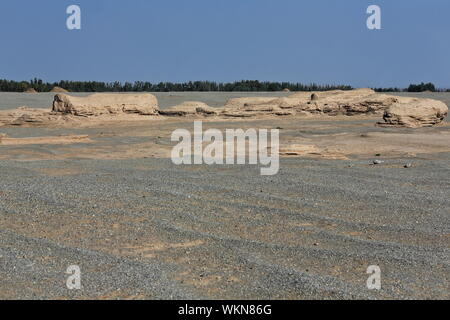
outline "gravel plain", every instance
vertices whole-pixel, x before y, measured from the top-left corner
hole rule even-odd
[[[93,140],[91,144],[0,146],[0,299],[450,299],[450,152],[432,152],[412,154],[387,154],[363,156],[350,155],[346,161],[305,156],[281,158],[280,173],[274,176],[262,177],[258,166],[174,166],[168,158],[136,154],[114,159],[119,154],[148,146],[142,143],[152,139],[154,146],[170,146],[169,135],[174,128],[193,125],[187,122],[168,122],[163,126],[158,122],[149,122],[140,127],[60,128],[0,128],[11,137],[54,136],[61,134],[87,134]],[[421,130],[385,130],[373,127],[374,120],[352,118],[342,122],[326,119],[295,122],[265,120],[257,124],[264,127],[281,126],[283,139],[354,136],[369,141],[367,136],[388,132],[407,135],[419,133],[445,138],[450,126]],[[82,290],[68,290],[66,268],[77,264],[81,270]],[[367,267],[380,266],[382,286],[380,291],[367,289]],[[248,125],[241,123],[209,124],[215,126]],[[115,154],[111,160],[99,157],[105,153]]]
[[[282,161],[280,174],[272,177],[261,177],[257,168],[248,166],[212,167],[176,167],[165,159],[40,161],[24,162],[0,161],[0,297],[23,299],[116,299],[234,298],[245,299],[322,299],[449,298],[450,253],[449,246],[450,171],[448,154],[436,159],[416,160],[413,168],[405,169],[403,159],[390,160],[383,164],[374,166],[365,161],[286,159]],[[82,290],[70,291],[65,287],[66,267],[78,264],[82,271]],[[374,292],[366,288],[367,268],[371,265],[379,265],[382,271],[382,290]]]

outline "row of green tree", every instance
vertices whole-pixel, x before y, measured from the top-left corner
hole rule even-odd
[[[193,91],[206,92],[211,91],[228,92],[239,91],[243,92],[272,91],[281,91],[286,89],[290,91],[324,91],[340,89],[343,90],[351,90],[353,87],[346,85],[330,85],[308,84],[285,82],[262,82],[255,80],[246,80],[229,83],[221,83],[209,81],[192,81],[183,83],[161,82],[157,84],[153,84],[149,82],[137,81],[133,83],[129,82],[117,82],[79,81],[62,81],[50,83],[35,78],[30,81],[22,81],[0,80],[0,92],[23,92],[29,89],[33,89],[39,92],[49,92],[55,87],[60,87],[71,92],[174,92]],[[450,92],[450,89],[444,90],[438,90],[433,83],[422,83],[420,84],[412,84],[407,88],[398,88],[394,87],[386,88],[373,88],[378,92],[422,92],[429,91],[431,92],[444,91]]]
[[[432,92],[450,92],[450,89],[437,89],[435,85],[432,83],[423,83],[423,82],[419,84],[411,84],[409,87],[404,89],[400,88],[375,88],[375,91],[380,92]]]
[[[221,91],[225,92],[238,91],[281,91],[287,89],[291,91],[322,91],[339,89],[344,90],[349,90],[353,87],[345,85],[325,85],[311,84],[307,85],[299,83],[281,82],[263,82],[250,80],[240,81],[229,83],[221,83],[209,81],[192,81],[184,83],[161,82],[157,84],[153,84],[149,82],[136,81],[135,83],[84,81],[62,81],[51,83],[45,82],[40,79],[32,79],[34,80],[21,82],[6,80],[0,80],[0,91],[7,92],[22,92],[29,89],[33,89],[39,92],[49,92],[55,87],[60,87],[71,92],[169,92],[174,91],[178,92],[187,91],[198,91],[202,92],[213,91]]]

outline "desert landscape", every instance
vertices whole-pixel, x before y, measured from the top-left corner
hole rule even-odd
[[[450,264],[450,125],[446,122],[450,93],[376,93],[369,88],[348,91],[306,92],[194,92],[111,94],[63,93],[0,93],[0,299],[365,299],[449,299]],[[201,120],[205,129],[252,128],[278,129],[280,133],[280,172],[274,176],[260,176],[257,167],[250,165],[205,165],[175,166],[170,159],[172,131],[181,128],[192,131],[193,122]],[[83,291],[68,291],[65,285],[69,265],[80,265],[83,273]],[[383,291],[367,290],[367,267],[378,264],[382,271]]]

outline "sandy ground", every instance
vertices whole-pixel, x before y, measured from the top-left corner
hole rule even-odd
[[[186,129],[193,132],[193,121],[203,121],[203,130],[215,128],[223,132],[227,129],[279,129],[281,156],[305,157],[333,159],[372,158],[379,153],[384,157],[414,157],[418,155],[450,152],[450,125],[446,123],[433,128],[409,129],[395,129],[377,128],[374,124],[380,119],[376,117],[358,116],[353,117],[341,116],[312,116],[293,120],[285,118],[269,118],[256,120],[215,120],[192,118],[157,118],[151,117],[142,121],[140,116],[131,121],[93,121],[76,123],[72,122],[63,127],[29,128],[1,127],[1,132],[5,135],[0,141],[1,152],[0,159],[7,160],[60,160],[76,158],[85,159],[168,158],[175,143],[170,141],[172,132],[177,129]]]
[[[6,134],[0,145],[0,298],[9,299],[167,299],[180,298],[323,299],[450,298],[450,125],[419,129],[382,129],[374,126],[377,117],[309,117],[295,120],[275,118],[225,121],[205,120],[203,128],[279,128],[282,156],[279,175],[271,177],[261,177],[257,166],[174,166],[168,157],[173,144],[170,140],[171,131],[180,128],[193,129],[193,119],[150,120],[82,125],[71,128],[65,127],[25,128],[1,127],[0,132]],[[78,264],[82,270],[82,290],[72,292],[66,288],[66,268]],[[382,291],[371,291],[366,288],[366,268],[376,264],[382,269]],[[375,158],[384,162],[373,166]],[[218,105],[224,97],[216,97]],[[403,168],[409,162],[412,168]]]

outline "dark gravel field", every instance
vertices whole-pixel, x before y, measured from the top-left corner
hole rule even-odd
[[[365,160],[282,159],[279,175],[267,177],[259,176],[259,168],[251,166],[175,166],[165,159],[34,161],[20,162],[5,160],[0,162],[0,299],[173,299],[178,298],[241,299],[411,299],[450,299],[450,154],[445,154],[415,160],[413,168],[403,169],[406,159],[392,159],[376,166]],[[65,271],[72,264],[81,268],[82,290],[67,290]],[[367,267],[377,265],[381,270],[382,290],[374,291],[367,288]]]

